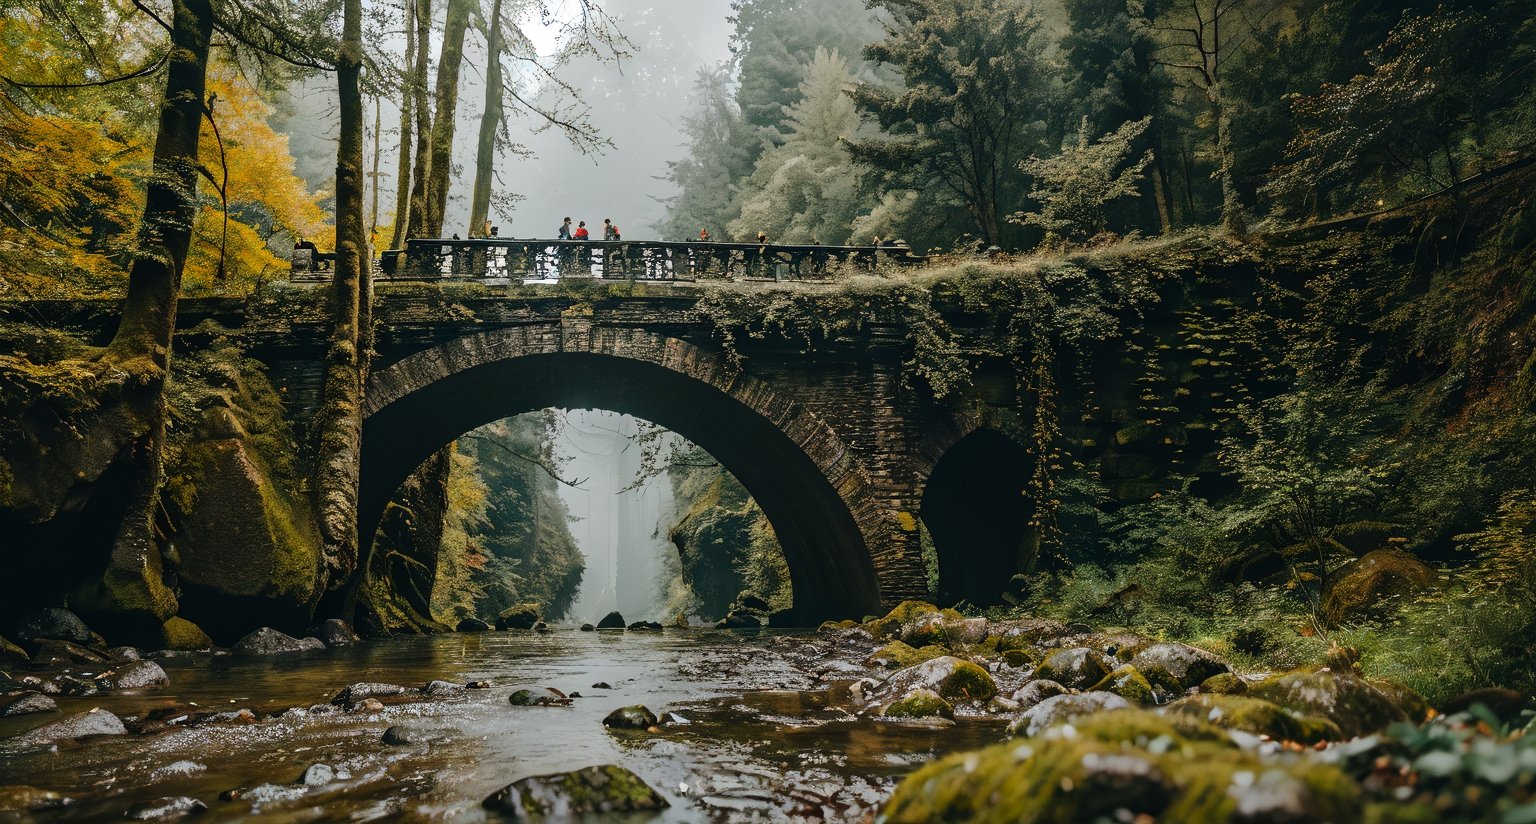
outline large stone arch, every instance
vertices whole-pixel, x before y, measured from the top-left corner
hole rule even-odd
[[[581,318],[504,328],[461,337],[410,356],[370,375],[365,397],[358,526],[366,549],[392,493],[429,455],[465,433],[499,419],[547,407],[597,408],[632,414],[676,431],[708,451],[745,485],[774,526],[790,567],[797,619],[806,622],[874,613],[882,602],[877,570],[898,563],[901,549],[890,541],[889,517],[856,458],[825,421],[771,386],[742,374],[722,356],[676,339],[633,328],[596,326]]]

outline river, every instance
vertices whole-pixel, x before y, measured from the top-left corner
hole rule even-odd
[[[546,634],[515,632],[397,638],[297,656],[262,658],[202,655],[161,660],[171,685],[135,694],[57,699],[64,714],[102,706],[127,720],[159,711],[251,710],[256,718],[61,744],[56,751],[0,750],[0,785],[25,784],[63,793],[76,801],[36,821],[120,820],[134,806],[166,796],[189,796],[209,805],[201,820],[332,821],[394,820],[467,822],[498,819],[479,807],[486,795],[519,778],[603,764],[626,766],[662,793],[672,805],[665,813],[634,820],[678,822],[857,820],[881,801],[899,778],[937,755],[992,743],[1001,737],[1000,722],[969,720],[941,729],[901,726],[854,715],[846,684],[861,673],[823,638],[812,634],[670,629],[663,632],[583,632],[562,628]],[[328,703],[343,687],[360,681],[419,687],[436,678],[459,683],[486,680],[491,686],[441,698],[392,698],[382,711],[323,714],[288,710]],[[601,721],[611,710],[636,703],[686,719],[665,725],[660,733],[607,731]],[[580,696],[568,707],[513,707],[508,694],[526,684],[549,687]],[[311,789],[294,783],[306,768],[318,762],[335,768],[337,780]],[[406,746],[386,746],[380,737],[392,724],[410,728],[422,741]],[[49,715],[0,719],[0,740],[46,720]],[[219,798],[235,788],[248,790],[238,801]]]

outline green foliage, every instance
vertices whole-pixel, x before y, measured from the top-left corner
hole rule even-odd
[[[1103,233],[1108,227],[1108,205],[1121,198],[1138,196],[1142,174],[1151,163],[1152,155],[1150,149],[1139,159],[1126,163],[1134,142],[1147,130],[1151,118],[1125,123],[1113,132],[1095,139],[1091,136],[1088,116],[1083,116],[1075,140],[1067,143],[1059,154],[1044,159],[1033,156],[1020,163],[1020,169],[1035,181],[1029,196],[1038,204],[1038,210],[1019,212],[1009,219],[1022,224],[1039,226],[1046,230],[1045,245],[1083,242]]]

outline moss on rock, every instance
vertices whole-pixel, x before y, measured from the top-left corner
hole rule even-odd
[[[1112,671],[1090,689],[1090,691],[1105,691],[1118,695],[1134,704],[1145,705],[1154,703],[1155,697],[1150,683],[1135,667],[1127,664]]]
[[[1235,695],[1198,695],[1184,699],[1169,706],[1167,712],[1174,714],[1186,714],[1226,729],[1234,729],[1279,740],[1295,741],[1308,744],[1320,741],[1340,740],[1344,736],[1335,723],[1325,718],[1297,714],[1265,700]]]
[[[1111,820],[1138,817],[1195,824],[1233,821],[1360,820],[1360,788],[1336,767],[1308,761],[1269,766],[1215,734],[1140,710],[1124,710],[1097,716],[1075,726],[1074,735],[1053,735],[950,756],[921,768],[901,783],[882,811],[882,820],[897,824],[938,821],[964,821],[976,824]],[[1244,792],[1255,785],[1265,793]]]
[[[172,616],[162,624],[162,638],[163,648],[169,650],[204,650],[213,647],[213,641],[197,624],[178,616]]]
[[[947,651],[942,647],[931,645],[916,649],[901,641],[897,640],[890,642],[875,652],[867,659],[866,663],[875,666],[884,666],[888,668],[904,668],[947,655]]]
[[[953,718],[953,706],[936,692],[925,688],[917,688],[898,700],[886,706],[882,712],[883,717],[896,718],[931,718],[936,717]]]
[[[1399,548],[1375,549],[1347,564],[1331,576],[1322,597],[1322,618],[1334,626],[1353,620],[1380,616],[1385,610],[1385,602],[1392,598],[1426,590],[1434,586],[1437,580],[1435,571],[1415,556]]]
[[[1407,715],[1391,698],[1376,687],[1352,674],[1336,673],[1325,669],[1315,671],[1299,670],[1273,676],[1250,686],[1249,694],[1302,714],[1323,717],[1333,721],[1347,737],[1366,735],[1383,729],[1393,722],[1407,720]]]
[[[1097,650],[1084,647],[1056,650],[1049,654],[1040,665],[1036,673],[1036,677],[1055,681],[1071,689],[1085,689],[1101,681],[1109,672]]]
[[[930,603],[914,600],[908,600],[900,603],[883,617],[867,622],[865,627],[876,639],[885,639],[896,635],[904,625],[921,615],[939,612],[938,608]]]
[[[957,661],[949,675],[945,677],[939,686],[938,693],[945,698],[952,700],[977,701],[988,701],[997,694],[996,685],[990,674],[976,664],[968,661]]]

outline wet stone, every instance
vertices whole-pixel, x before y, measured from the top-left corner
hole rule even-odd
[[[396,725],[386,729],[381,739],[384,744],[395,746],[406,746],[421,743],[424,739],[420,734],[406,727]]]
[[[135,805],[125,812],[125,818],[132,820],[155,821],[173,820],[201,813],[207,810],[207,805],[199,799],[181,796],[179,797],[165,797],[144,802]]]
[[[70,675],[66,674],[54,677],[54,683],[61,694],[76,697],[89,697],[99,693],[100,689],[95,681],[90,681]]]
[[[595,628],[600,629],[623,629],[627,625],[621,613],[617,611],[614,611],[609,613],[600,620]]]
[[[41,693],[29,691],[0,697],[0,717],[9,717],[57,710],[57,703],[50,697]]]
[[[35,642],[36,651],[31,659],[35,665],[49,667],[84,666],[99,666],[110,662],[111,658],[102,652],[64,640],[46,639]]]
[[[762,624],[759,618],[749,613],[733,611],[726,615],[723,619],[715,624],[716,629],[755,629],[760,628]]]
[[[367,698],[354,704],[349,704],[347,708],[349,711],[357,713],[374,713],[384,711],[384,705],[378,699],[372,698]]]
[[[312,637],[306,637],[297,640],[302,651],[323,651],[327,648],[324,642],[318,638]]]
[[[608,728],[645,730],[657,726],[658,720],[654,713],[642,705],[634,705],[616,709],[603,719],[603,725]]]
[[[442,680],[433,680],[422,688],[422,694],[433,697],[447,697],[461,694],[467,691],[468,687],[455,683]]]
[[[322,786],[333,782],[336,778],[336,772],[334,768],[324,763],[316,763],[307,767],[294,783],[312,787]]]
[[[465,684],[466,689],[476,690],[479,689],[488,689],[491,685],[489,681],[485,680],[473,680],[475,681],[470,681]]]
[[[1058,695],[1046,699],[1024,713],[1010,725],[1008,732],[1032,737],[1057,724],[1068,722],[1075,718],[1106,711],[1129,708],[1132,704],[1120,696],[1107,692],[1092,692],[1076,695]]]
[[[351,626],[344,620],[333,618],[323,622],[310,633],[315,636],[328,648],[332,648],[350,645],[358,642],[360,639]]]
[[[592,689],[599,689],[610,690],[614,688],[608,683],[606,682],[597,682],[592,685]]]
[[[110,657],[120,660],[135,661],[143,660],[144,656],[141,650],[135,647],[129,646],[122,646],[109,649],[107,652]]]
[[[585,632],[592,632],[596,630],[596,627],[589,623],[583,623],[579,628],[580,631]]]
[[[19,736],[15,740],[23,744],[41,744],[60,740],[102,735],[124,735],[128,732],[121,720],[111,712],[98,708],[43,725]]]
[[[232,651],[237,655],[258,656],[302,652],[307,648],[297,639],[269,627],[264,627],[246,635],[233,646]]]
[[[1085,689],[1102,680],[1109,672],[1099,652],[1085,647],[1059,650],[1048,655],[1038,668],[1037,675],[1041,678],[1057,682],[1070,689]]]
[[[621,767],[605,765],[585,768],[573,772],[524,778],[505,787],[485,799],[482,806],[490,810],[509,814],[518,818],[550,816],[560,818],[578,815],[655,811],[670,806],[664,798],[635,774]]]
[[[43,639],[50,639],[70,642],[82,645],[91,645],[94,640],[93,635],[85,623],[76,615],[68,610],[60,608],[45,608],[29,614],[17,623],[12,634],[15,640],[23,646],[31,645]]]
[[[565,706],[571,704],[571,699],[558,690],[542,687],[523,687],[514,690],[509,696],[509,703],[514,706],[532,707],[537,706]]]
[[[160,665],[151,661],[134,661],[112,671],[100,680],[102,685],[113,690],[136,690],[167,686],[169,682],[168,676]]]
[[[400,696],[408,692],[406,687],[394,684],[365,682],[360,682],[349,686],[343,689],[332,699],[331,703],[339,705],[354,704],[364,699],[371,698]]]
[[[456,631],[462,633],[488,632],[491,628],[488,623],[477,618],[465,618],[459,622],[456,627]]]
[[[633,631],[654,631],[658,632],[663,630],[663,626],[657,622],[645,621],[638,621],[628,625],[628,630]]]

